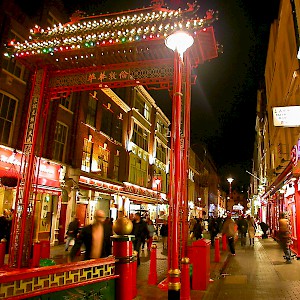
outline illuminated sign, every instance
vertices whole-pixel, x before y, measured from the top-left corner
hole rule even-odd
[[[273,110],[273,122],[274,126],[289,127],[299,127],[300,125],[300,106],[287,106],[285,107],[274,107]]]
[[[60,185],[59,181],[60,169],[60,165],[50,162],[42,158],[40,162],[41,163],[37,164],[37,169],[39,166],[39,173],[38,184],[46,186],[59,187]],[[18,151],[15,151],[7,147],[0,146],[0,174],[3,175],[7,172],[14,166],[17,172],[20,172],[20,168],[22,160],[22,153]]]

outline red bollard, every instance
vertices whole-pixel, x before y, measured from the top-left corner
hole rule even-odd
[[[133,259],[131,264],[132,268],[132,294],[133,298],[136,298],[137,296],[137,255],[138,255],[137,251],[133,251]]]
[[[156,285],[157,283],[157,260],[156,262],[157,256],[157,248],[156,244],[154,244],[151,246],[150,259],[150,268],[148,278],[148,284],[151,285]]]
[[[216,262],[220,262],[220,241],[218,237],[216,237],[214,241],[215,249],[214,261]]]
[[[0,266],[1,268],[4,264],[6,249],[6,240],[4,239],[2,239],[0,243]]]
[[[39,241],[38,241],[34,243],[33,248],[33,255],[31,265],[31,267],[39,267],[41,255],[41,245]]]
[[[192,248],[190,260],[193,265],[192,286],[192,290],[206,290],[208,286],[210,277],[210,244],[211,244],[210,240],[205,239],[201,239],[192,243]]]
[[[40,258],[45,259],[49,259],[50,257],[50,241],[48,240],[44,240],[40,241]]]
[[[182,258],[181,263],[181,283],[180,300],[190,300],[190,276],[189,274],[190,262],[189,258]]]
[[[222,250],[225,251],[227,250],[227,238],[225,234],[223,234],[222,237]]]
[[[116,258],[115,271],[116,275],[119,275],[119,278],[116,279],[116,299],[129,300],[133,300],[133,246],[132,241],[135,237],[132,235],[115,235],[111,237],[113,245],[113,254]]]

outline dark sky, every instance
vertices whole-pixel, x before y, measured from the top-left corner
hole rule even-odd
[[[249,185],[250,175],[246,174],[246,169],[251,172],[255,133],[256,103],[256,94],[260,83],[264,78],[264,70],[269,34],[270,25],[277,16],[279,0],[212,0],[196,2],[200,7],[198,11],[198,17],[204,17],[208,8],[218,12],[219,20],[213,24],[217,42],[223,46],[223,53],[218,58],[199,66],[195,71],[198,75],[196,84],[192,88],[191,139],[191,144],[204,143],[213,158],[221,176],[221,183],[224,189],[228,189],[227,177],[231,176],[236,180],[232,183],[233,188],[246,191]],[[137,8],[150,5],[152,1],[129,1],[69,0],[64,0],[70,13],[78,9],[86,11],[89,15]],[[167,115],[171,120],[171,102],[166,103],[165,97],[161,96],[155,99]],[[170,6],[172,1],[166,1]],[[184,3],[181,8],[186,8]]]

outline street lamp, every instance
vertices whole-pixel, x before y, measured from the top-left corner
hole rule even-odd
[[[230,178],[227,178],[228,183],[229,181],[229,197],[231,201],[232,191],[232,182],[235,180],[233,178],[229,177]]]
[[[179,300],[180,298],[180,290],[181,286],[180,281],[179,258],[179,232],[178,228],[179,218],[179,211],[181,196],[181,192],[183,174],[182,170],[183,170],[181,150],[181,124],[182,88],[182,86],[183,53],[193,44],[194,40],[192,36],[183,31],[179,31],[172,34],[166,38],[165,43],[168,48],[174,51],[174,63],[173,86],[172,132],[173,156],[171,159],[173,171],[170,174],[170,189],[170,206],[172,214],[172,222],[170,222],[170,217],[168,223],[170,235],[169,241],[171,241],[168,254],[169,258],[168,285],[168,299]]]

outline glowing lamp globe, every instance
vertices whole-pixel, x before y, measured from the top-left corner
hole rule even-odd
[[[168,48],[174,51],[176,50],[181,54],[183,54],[188,48],[192,46],[194,42],[194,38],[190,35],[187,33],[183,31],[179,31],[172,34],[166,38],[165,43]]]
[[[124,216],[117,219],[113,224],[113,231],[118,235],[129,235],[132,231],[133,225],[130,219]]]

